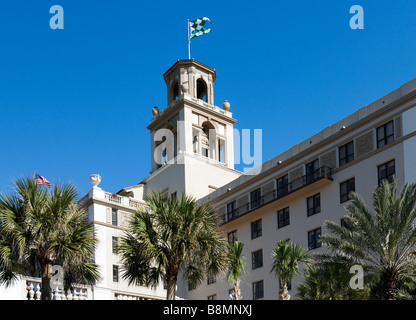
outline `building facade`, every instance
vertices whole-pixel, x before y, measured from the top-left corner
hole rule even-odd
[[[214,105],[215,70],[195,60],[177,60],[164,74],[167,90],[167,107],[161,111],[156,107],[152,109],[153,117],[149,125],[151,144],[150,175],[138,184],[113,193],[101,190],[98,176],[92,176],[93,187],[80,202],[87,208],[89,219],[95,226],[99,242],[94,258],[103,277],[101,281],[92,287],[84,289],[86,299],[164,299],[167,293],[162,284],[155,288],[128,285],[121,277],[121,262],[116,252],[117,242],[126,230],[128,217],[145,204],[143,197],[160,191],[168,197],[176,197],[183,193],[194,196],[202,203],[211,203],[217,212],[223,234],[229,241],[238,240],[244,243],[244,256],[247,273],[242,280],[241,287],[243,299],[278,299],[279,281],[270,271],[272,263],[271,254],[279,239],[287,239],[308,246],[316,252],[323,250],[318,238],[327,232],[323,226],[326,219],[342,223],[349,192],[357,191],[370,206],[373,189],[384,179],[396,178],[399,186],[416,180],[416,80],[411,81],[293,147],[245,174],[234,169],[234,120],[227,100],[221,108]],[[223,274],[206,280],[196,288],[189,287],[185,279],[178,278],[177,299],[228,299],[231,287],[225,279],[226,269]],[[291,285],[290,295],[296,299],[296,285],[302,279],[298,276]],[[30,279],[24,283],[28,288],[36,280]],[[28,293],[19,289],[20,295]]]
[[[278,299],[279,281],[270,271],[272,262],[271,253],[279,239],[288,239],[308,246],[317,252],[323,249],[319,240],[320,235],[325,233],[324,222],[330,220],[342,223],[349,192],[356,191],[370,204],[373,190],[384,179],[391,179],[395,176],[399,186],[406,182],[415,181],[416,137],[416,80],[411,81],[369,105],[364,107],[265,163],[245,175],[233,169],[233,124],[237,120],[233,119],[226,101],[221,109],[214,105],[213,84],[216,78],[216,71],[195,60],[179,60],[164,75],[167,88],[167,106],[163,111],[153,110],[153,117],[149,126],[151,141],[151,174],[129,194],[135,201],[142,201],[144,195],[159,191],[170,197],[185,193],[193,195],[203,203],[212,203],[218,214],[224,237],[243,242],[247,273],[243,278],[241,286],[243,299]],[[231,286],[225,281],[225,271],[222,275],[206,280],[196,288],[189,287],[184,279],[179,281],[177,295],[185,299],[228,299]],[[291,295],[295,297],[299,276],[291,285]],[[169,148],[169,139],[163,137],[173,132]],[[126,189],[117,194],[127,196]]]

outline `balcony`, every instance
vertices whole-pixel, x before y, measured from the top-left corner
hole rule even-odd
[[[92,199],[105,202],[109,204],[110,207],[112,203],[113,204],[130,209],[137,210],[146,210],[147,205],[144,201],[136,200],[130,197],[122,196],[113,193],[107,192],[101,189],[97,188],[93,189],[82,198],[78,202],[81,207],[88,207],[91,203]]]
[[[262,195],[258,198],[243,205],[231,211],[219,216],[219,222],[221,226],[249,213],[254,211],[268,204],[283,198],[309,185],[311,185],[319,181],[324,179],[332,181],[332,172],[331,168],[323,166],[317,169],[316,171],[293,180],[283,187]]]

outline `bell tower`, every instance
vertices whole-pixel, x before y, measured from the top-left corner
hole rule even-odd
[[[216,71],[213,69],[193,59],[189,60],[180,60],[165,72],[164,79],[167,86],[167,106],[185,93],[194,98],[205,102],[211,105],[214,105],[214,83],[216,79]]]
[[[169,170],[176,170],[175,174],[171,173],[170,176],[177,176],[179,172],[183,173],[183,191],[187,190],[186,186],[194,185],[193,193],[202,196],[208,194],[209,186],[213,188],[218,187],[236,178],[241,173],[234,170],[233,141],[233,125],[236,121],[231,115],[229,102],[225,100],[221,108],[214,105],[214,83],[216,79],[216,70],[194,59],[187,60],[179,60],[168,69],[163,75],[167,89],[167,107],[162,110],[155,106],[152,111],[153,117],[149,126],[151,141],[151,176],[147,179],[154,180],[152,176],[166,175]],[[203,182],[204,186],[197,186],[196,181],[207,173],[206,181]],[[176,183],[182,179],[178,177]],[[168,170],[168,166],[173,168]]]

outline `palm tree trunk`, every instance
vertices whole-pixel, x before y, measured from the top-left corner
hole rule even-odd
[[[176,277],[171,277],[167,282],[167,295],[166,300],[175,300],[176,292],[176,286],[177,280],[176,282]]]
[[[281,285],[279,292],[279,299],[282,300],[290,300],[290,296],[287,287],[287,283],[285,282],[284,281]]]
[[[166,276],[167,288],[167,295],[166,300],[175,300],[176,293],[176,289],[177,277],[180,269],[181,263],[177,260],[179,259],[172,259],[171,263],[167,266]]]
[[[383,291],[382,292],[384,299],[389,300],[396,300],[397,298],[397,291],[398,277],[397,273],[393,270],[386,270],[381,276],[382,289]]]
[[[235,297],[236,300],[241,300],[242,298],[241,291],[239,283],[239,281],[237,282],[236,283],[234,287]]]
[[[52,264],[50,260],[48,259],[43,259],[41,262],[42,282],[41,300],[51,300],[51,287],[50,283],[51,279],[51,270]]]

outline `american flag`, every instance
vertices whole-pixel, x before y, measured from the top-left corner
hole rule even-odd
[[[39,185],[44,185],[49,188],[51,188],[51,183],[45,178],[37,174],[35,174],[36,183]]]

